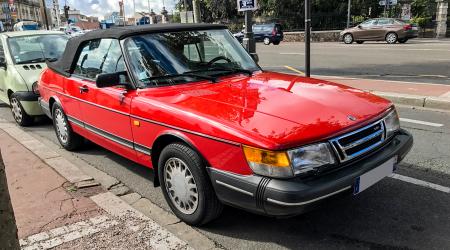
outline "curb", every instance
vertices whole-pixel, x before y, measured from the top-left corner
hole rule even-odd
[[[63,177],[75,185],[83,185],[87,183],[100,183],[108,192],[98,195],[90,197],[94,202],[111,215],[116,216],[127,216],[130,212],[133,216],[150,222],[173,234],[175,239],[183,241],[191,248],[204,250],[219,249],[223,249],[217,244],[193,228],[179,220],[176,216],[160,207],[147,198],[143,198],[139,194],[131,192],[129,188],[115,178],[103,172],[81,159],[75,162],[68,159],[64,156],[64,150],[52,142],[43,138],[36,138],[13,123],[0,118],[0,129],[12,137],[29,150]]]
[[[374,91],[370,93],[372,93],[379,96],[387,99],[397,104],[407,105],[412,106],[430,108],[450,111],[450,98],[440,97],[434,97],[414,95],[395,93]]]

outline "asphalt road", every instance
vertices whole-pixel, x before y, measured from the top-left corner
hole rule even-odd
[[[450,84],[450,39],[440,40],[427,39],[423,40],[409,40],[406,44],[399,44],[389,45],[384,42],[366,42],[360,45],[358,44],[347,45],[342,43],[312,43],[311,48],[311,72],[315,75],[326,75],[391,80],[431,83]],[[268,46],[258,43],[257,50],[260,60],[259,64],[265,69],[293,73],[284,66],[291,66],[304,72],[304,43],[282,43],[278,46],[272,45]]]
[[[297,217],[286,219],[277,219],[256,215],[233,208],[227,207],[221,217],[212,223],[198,230],[226,249],[277,249],[290,248],[341,249],[366,248],[441,249],[450,249],[450,194],[398,180],[387,178],[355,197],[348,197],[324,204],[320,209]],[[435,123],[433,126],[402,122],[402,126],[413,133],[415,140],[415,146],[399,168],[397,173],[444,186],[450,188],[450,113],[414,109],[407,107],[399,107],[400,117]],[[159,188],[154,188],[151,179],[153,172],[89,142],[85,148],[75,153],[66,152],[67,156],[84,160],[89,164],[117,178],[133,190],[148,198],[161,207],[168,209]],[[49,120],[44,120],[35,126],[25,129],[47,141],[58,143]],[[0,117],[12,121],[9,108],[0,104]]]

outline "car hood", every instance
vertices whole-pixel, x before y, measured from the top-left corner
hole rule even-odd
[[[392,106],[391,102],[366,92],[326,81],[277,73],[265,72],[256,74],[252,77],[238,76],[226,79],[217,84],[205,83],[188,84],[164,88],[144,90],[139,95],[143,102],[158,102],[161,107],[174,112],[171,120],[173,125],[209,135],[250,145],[272,149],[283,149],[311,143],[329,138],[363,125],[377,118]]]
[[[46,64],[44,63],[36,63],[32,64],[24,64],[14,65],[14,67],[18,74],[20,74],[20,75],[27,85],[31,89],[32,84],[36,81],[37,81],[42,71],[46,68]]]

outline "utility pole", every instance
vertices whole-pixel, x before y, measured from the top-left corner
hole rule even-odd
[[[306,77],[310,77],[310,54],[311,26],[311,0],[305,0],[305,73]]]
[[[244,47],[246,47],[249,53],[252,55],[256,53],[256,45],[254,39],[254,34],[252,30],[252,26],[253,11],[251,10],[246,10],[245,13],[245,24],[244,43]]]
[[[134,20],[134,24],[136,27],[137,23],[137,20],[135,19],[136,13],[136,5],[135,0],[133,0],[133,13],[132,20]]]
[[[194,19],[194,23],[201,23],[201,18],[200,9],[200,5],[199,7],[200,1],[198,0],[193,0],[193,9]]]
[[[183,6],[184,4],[185,18],[185,22],[188,23],[189,23],[188,16],[188,7],[187,0],[184,0]]]
[[[49,26],[47,13],[46,2],[45,0],[42,0],[43,10],[45,22],[46,28],[48,30],[50,30],[50,27]]]
[[[347,15],[347,23],[346,27],[348,28],[350,27],[351,11],[351,0],[348,0],[348,4]]]

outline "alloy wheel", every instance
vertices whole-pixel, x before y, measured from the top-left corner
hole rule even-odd
[[[12,97],[10,102],[11,104],[11,108],[13,116],[16,122],[20,124],[22,122],[23,116],[21,107],[19,102],[16,98]]]
[[[353,36],[350,34],[346,34],[344,37],[344,43],[349,44],[351,44],[353,41]]]
[[[68,142],[68,128],[65,116],[61,110],[60,109],[56,109],[55,112],[55,125],[57,133],[58,136],[62,143],[65,144]]]
[[[393,44],[397,42],[397,35],[394,33],[390,33],[386,36],[386,40],[389,44]]]
[[[164,172],[165,184],[167,192],[174,206],[181,212],[188,215],[193,214],[196,210],[198,206],[198,191],[196,183],[194,177],[191,172],[189,168],[185,162],[178,158],[171,158],[166,161],[164,168]]]
[[[270,39],[266,37],[265,39],[264,37],[264,43],[265,45],[269,45],[270,43]]]

